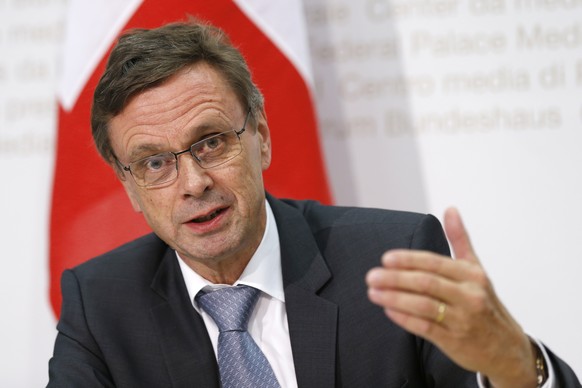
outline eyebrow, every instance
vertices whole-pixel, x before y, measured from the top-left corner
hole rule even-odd
[[[131,162],[153,155],[168,151],[163,149],[158,146],[151,144],[142,144],[135,148],[129,153],[128,157]]]
[[[178,152],[183,150],[178,150],[172,151],[154,144],[149,144],[140,144],[130,152],[128,156],[130,163],[147,157],[166,152]],[[191,142],[188,146],[202,140],[209,133],[205,133],[211,130],[217,130],[218,133],[230,129],[225,129],[226,127],[217,123],[201,123],[201,124],[188,129],[191,135]]]

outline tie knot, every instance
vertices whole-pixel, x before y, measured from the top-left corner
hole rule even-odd
[[[199,305],[202,309],[210,315],[217,325],[220,332],[231,331],[246,331],[248,322],[259,296],[259,290],[246,286],[238,286],[234,287],[227,287],[209,292],[200,291],[196,298]]]

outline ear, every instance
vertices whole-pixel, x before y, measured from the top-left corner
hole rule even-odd
[[[135,212],[142,213],[141,207],[139,203],[139,197],[136,192],[137,189],[134,182],[132,178],[127,176],[128,173],[124,171],[117,165],[113,164],[112,167],[116,173],[117,176],[124,188],[128,197],[133,208]]]
[[[257,128],[257,133],[259,137],[261,158],[262,169],[263,171],[267,170],[271,163],[271,144],[270,131],[267,123],[266,116],[264,109],[256,116]]]

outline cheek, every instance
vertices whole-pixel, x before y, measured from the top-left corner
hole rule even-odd
[[[221,187],[232,192],[237,198],[238,206],[246,212],[253,212],[253,208],[256,207],[256,202],[261,202],[264,196],[264,189],[262,175],[262,170],[260,162],[256,160],[252,163],[242,158],[241,163],[231,166],[221,174],[217,174],[214,182],[217,189]]]
[[[264,191],[263,184],[263,170],[262,165],[258,159],[255,163],[251,163],[245,166],[245,171],[243,175],[247,185],[248,190],[254,192],[259,191]]]
[[[270,152],[268,152],[268,146],[266,143],[258,142],[252,146],[250,150],[247,161],[246,166],[249,178],[254,180],[262,185],[262,178],[263,171],[269,167],[270,163]]]
[[[256,192],[256,187],[262,183],[261,174],[256,171],[256,167],[246,164],[241,164],[228,169],[224,174],[221,174],[214,179],[215,187],[220,190],[219,187],[233,192],[238,196],[247,197],[253,195],[252,193]]]
[[[172,217],[171,212],[171,199],[166,196],[153,195],[149,192],[148,195],[140,197],[142,212],[150,226],[157,225],[162,225],[171,221]]]

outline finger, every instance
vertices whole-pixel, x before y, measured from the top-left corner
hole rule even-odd
[[[473,261],[478,261],[477,257],[472,246],[468,233],[465,228],[460,215],[456,208],[449,208],[445,211],[444,220],[444,226],[446,234],[451,244],[455,258],[460,259],[465,259]]]
[[[432,298],[417,294],[391,290],[385,290],[381,291],[377,289],[370,289],[368,295],[371,302],[383,307],[385,309],[396,311],[418,318],[430,321],[436,321],[439,311],[440,301]],[[450,314],[450,308],[448,313]]]
[[[400,270],[396,270],[380,268],[375,268],[370,271],[366,278],[369,287],[378,291],[384,291],[388,290],[405,292],[428,296],[433,299],[447,302],[449,304],[455,304],[464,302],[462,296],[459,292],[459,284],[444,277],[430,273],[418,271]]]
[[[448,279],[459,282],[468,281],[481,278],[482,269],[470,261],[456,261],[452,260],[448,257],[426,251],[406,250],[393,250],[384,254],[382,258],[382,264],[384,268],[388,269],[411,270],[420,271],[439,275]]]
[[[446,338],[448,334],[446,327],[440,324],[437,324],[434,320],[424,319],[395,310],[385,310],[386,315],[395,323],[407,331],[411,333],[426,339],[438,345],[441,341],[438,339]]]

